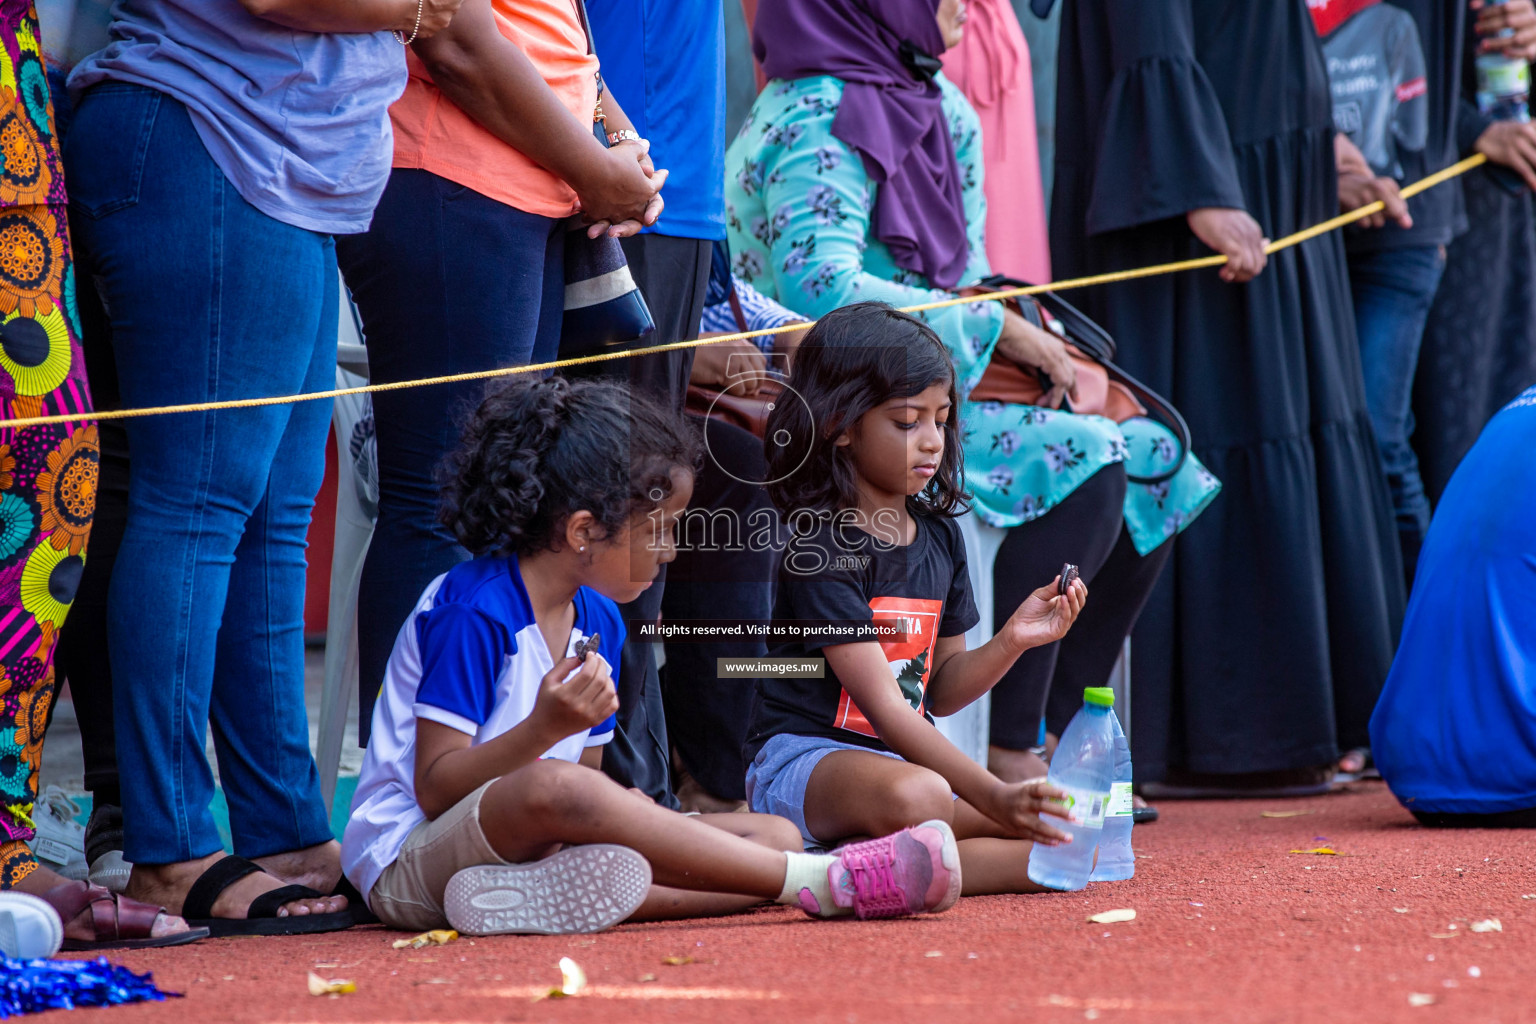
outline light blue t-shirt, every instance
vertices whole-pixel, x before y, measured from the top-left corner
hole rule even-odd
[[[115,0],[110,44],[80,62],[68,81],[76,102],[85,88],[110,80],[154,88],[183,103],[212,159],[248,203],[277,220],[317,232],[342,234],[366,231],[390,172],[393,141],[387,109],[404,90],[407,74],[403,49],[390,33],[322,34],[294,30],[250,14],[238,0]]]

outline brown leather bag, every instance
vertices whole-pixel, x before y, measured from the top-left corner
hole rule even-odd
[[[1148,411],[1129,387],[1111,378],[1103,365],[1083,354],[1074,344],[1066,342],[1068,354],[1076,370],[1077,398],[1061,403],[1074,413],[1100,415],[1118,422],[1148,415]],[[994,357],[968,399],[977,402],[991,401],[1039,406],[1043,404],[1048,390],[1037,372],[1022,367],[1010,360]]]
[[[766,424],[774,404],[783,392],[783,386],[779,381],[758,375],[751,379],[759,389],[753,394],[745,394],[746,381],[737,381],[720,388],[689,384],[685,401],[686,414],[719,421],[744,430],[761,439],[766,436]],[[728,296],[739,331],[745,331],[749,329],[737,294],[733,286]]]
[[[688,414],[716,420],[743,429],[761,439],[765,437],[767,420],[778,397],[782,394],[783,386],[778,381],[757,379],[758,392],[744,395],[743,382],[735,382],[722,389],[689,384],[684,408]]]
[[[1076,369],[1077,399],[1061,403],[1068,412],[1103,416],[1119,423],[1139,416],[1153,419],[1168,427],[1180,444],[1180,455],[1170,467],[1151,477],[1128,476],[1132,483],[1155,484],[1168,480],[1178,472],[1192,449],[1192,439],[1186,421],[1172,404],[1114,364],[1115,343],[1105,330],[1055,293],[1043,292],[1038,299],[1030,296],[1008,301],[1010,306],[1033,324],[1062,338]],[[977,385],[968,396],[969,401],[1041,405],[1050,388],[1050,381],[1038,370],[1024,368],[995,354]],[[983,291],[1018,288],[1025,283],[998,275],[980,282]]]

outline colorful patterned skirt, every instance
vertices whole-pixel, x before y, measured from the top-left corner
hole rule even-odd
[[[76,422],[19,429],[0,423],[0,888],[10,888],[38,866],[26,845],[34,836],[32,819],[43,740],[55,692],[53,649],[82,574],[99,473],[95,423]],[[0,0],[0,420],[91,411],[81,350],[62,167],[33,4],[28,0]]]

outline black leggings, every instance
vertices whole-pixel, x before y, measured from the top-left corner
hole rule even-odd
[[[1059,735],[1081,704],[1084,687],[1103,686],[1173,547],[1168,541],[1144,557],[1138,554],[1124,525],[1123,504],[1128,483],[1122,464],[1103,468],[1043,517],[1009,530],[994,564],[994,628],[1000,628],[1033,590],[1053,579],[1067,561],[1077,565],[1091,594],[1082,614],[1064,640],[1025,652],[992,691],[990,736],[992,745],[1017,751],[1035,746],[1042,716],[1050,731]]]
[[[68,682],[81,736],[85,789],[92,793],[94,807],[122,804],[116,757],[112,676],[107,638],[107,595],[111,574],[124,533],[128,507],[128,445],[125,427],[120,422],[106,421],[99,424],[100,460],[95,512],[90,538],[89,555],[68,619],[60,632],[55,652],[55,667],[60,677]],[[78,291],[78,311],[83,326],[81,344],[96,410],[121,409],[115,361],[110,342],[110,325],[95,287],[83,287]],[[85,281],[92,279],[88,261],[77,257],[75,267]]]

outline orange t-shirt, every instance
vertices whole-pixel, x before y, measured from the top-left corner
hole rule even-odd
[[[390,109],[395,141],[393,167],[426,170],[528,213],[551,217],[566,217],[578,209],[576,193],[565,182],[495,136],[440,92],[421,60],[408,51],[409,80],[403,95]],[[522,50],[568,110],[585,124],[590,123],[597,100],[598,58],[590,52],[573,0],[491,0],[498,31]]]

